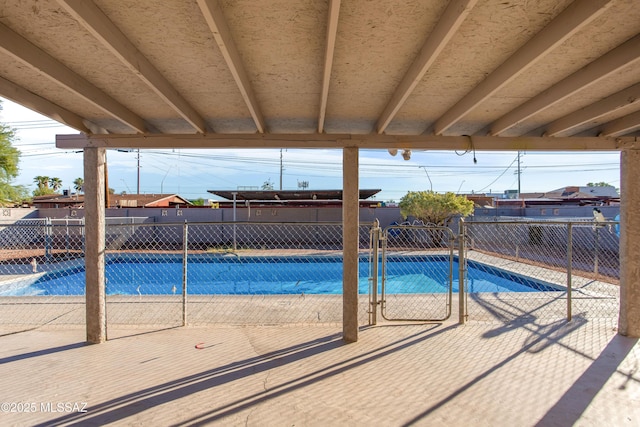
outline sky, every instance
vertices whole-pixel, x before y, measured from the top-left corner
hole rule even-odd
[[[583,186],[590,182],[605,182],[615,187],[620,187],[619,152],[520,152],[520,175],[518,169],[518,153],[475,151],[476,164],[471,153],[444,151],[413,151],[409,161],[405,161],[399,152],[394,158],[385,150],[360,150],[360,166],[359,185],[361,189],[381,189],[375,198],[381,201],[397,201],[409,191],[433,190],[437,192],[472,193],[502,193],[506,190],[517,190],[519,175],[521,192],[544,192],[568,186]],[[308,190],[342,189],[342,150],[255,149],[249,150],[216,149],[212,150],[176,149],[172,150],[141,150],[138,169],[138,153],[107,150],[109,187],[117,192],[136,193],[140,175],[140,194],[176,193],[188,199],[220,199],[206,190],[235,190],[241,187],[260,187],[270,182],[274,189],[294,190],[308,182]],[[55,134],[78,134],[75,130],[1,97],[0,122],[15,129],[18,137],[13,145],[21,152],[19,175],[13,184],[26,186],[31,191],[37,188],[33,180],[37,175],[61,178],[64,189],[73,189],[73,180],[83,176],[82,152],[56,149]]]

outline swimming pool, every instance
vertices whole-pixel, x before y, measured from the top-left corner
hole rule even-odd
[[[342,294],[342,258],[334,256],[292,257],[262,257],[206,256],[189,256],[187,271],[188,294],[195,295],[224,294],[234,295],[273,294]],[[106,268],[106,291],[108,295],[168,295],[182,293],[182,276],[183,268],[181,258],[163,257],[120,257],[109,259]],[[386,293],[447,293],[449,271],[449,259],[445,256],[421,256],[390,256],[386,263]],[[468,266],[468,291],[473,292],[528,292],[556,290],[548,285],[532,279],[469,261]],[[84,267],[75,267],[61,271],[48,273],[31,285],[5,292],[0,291],[0,295],[84,295]],[[361,258],[359,266],[359,294],[369,293],[369,264],[367,258]],[[458,264],[453,262],[453,293],[458,291]]]

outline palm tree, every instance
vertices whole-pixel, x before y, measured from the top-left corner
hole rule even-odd
[[[76,178],[73,182],[74,186],[74,189],[79,193],[83,192],[84,181],[83,178],[79,177],[80,178]]]
[[[62,181],[60,178],[54,177],[52,178],[50,178],[49,182],[51,186],[51,188],[55,191],[59,190],[62,186]]]
[[[49,188],[49,184],[50,178],[47,176],[35,176],[34,181],[37,185],[39,190],[40,189],[47,189]]]

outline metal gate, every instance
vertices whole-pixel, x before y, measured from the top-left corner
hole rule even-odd
[[[455,236],[449,228],[435,226],[413,225],[393,225],[384,229],[382,239],[382,271],[380,307],[382,317],[388,320],[411,321],[442,321],[448,319],[451,314],[452,298],[452,290],[455,270],[453,253]]]

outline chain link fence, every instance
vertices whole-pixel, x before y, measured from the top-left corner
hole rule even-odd
[[[211,225],[206,224],[190,225],[189,230],[189,261],[187,273],[189,298],[188,313],[190,324],[213,323],[256,323],[261,324],[284,323],[340,323],[342,319],[342,224],[271,224],[267,223],[235,225],[226,223]],[[369,269],[370,225],[360,227],[360,248],[362,252],[359,265],[360,318],[362,323],[366,322]]]
[[[110,221],[106,228],[106,258],[105,281],[108,325],[169,326],[221,323],[229,324],[342,323],[342,225],[309,223],[199,223],[189,224],[127,223]],[[82,223],[56,224],[46,221],[6,225],[1,232],[0,324],[23,329],[48,324],[84,324],[84,236]],[[371,224],[360,226],[360,317],[363,324],[367,322],[370,267]]]
[[[530,323],[539,318],[552,319],[572,318],[578,316],[586,318],[617,318],[619,306],[619,239],[617,233],[618,223],[612,222],[495,221],[487,222],[464,222],[466,287],[466,312],[469,320]],[[517,285],[496,286],[493,290],[487,283],[488,275],[500,277]]]
[[[454,276],[454,235],[449,228],[421,225],[412,226],[394,225],[384,229],[382,244],[382,275],[380,307],[382,316],[388,320],[440,321],[448,319],[452,310],[452,296]]]
[[[382,232],[372,224],[360,225],[359,314],[360,324],[375,323],[378,310],[384,319],[411,320],[441,320],[455,313],[472,321],[532,322],[539,318],[562,319],[570,317],[617,318],[619,303],[619,265],[617,223],[516,221],[484,222],[463,222],[463,240],[447,228],[420,226],[392,226]],[[228,324],[342,323],[342,224],[331,223],[151,223],[144,219],[110,219],[106,227],[106,265],[107,321],[109,325],[160,327],[219,323]],[[22,330],[45,325],[85,324],[84,225],[81,220],[62,220],[26,220],[0,225],[0,326],[4,330]],[[459,287],[460,273],[465,276],[462,298]],[[464,245],[462,264],[458,258],[461,241]]]
[[[84,284],[79,284],[74,290],[70,289],[60,298],[55,288],[68,286],[65,277],[72,272],[84,272],[84,228],[82,222],[74,220],[31,219],[8,224],[0,224],[0,325],[11,330],[23,330],[49,324],[85,324],[84,295]],[[49,279],[44,287],[38,285],[45,277]]]

